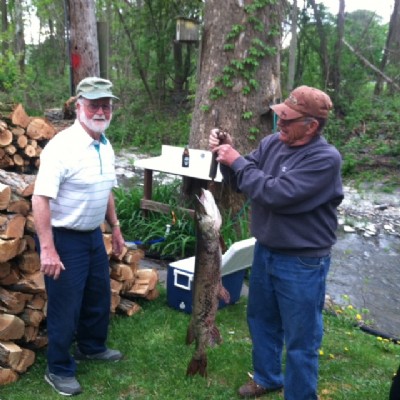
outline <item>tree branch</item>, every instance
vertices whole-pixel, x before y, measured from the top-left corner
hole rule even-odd
[[[345,46],[362,61],[363,64],[374,71],[374,72],[380,76],[387,82],[397,89],[399,92],[400,90],[400,86],[395,83],[393,79],[392,79],[386,75],[380,70],[372,64],[364,57],[358,52],[343,38],[342,40]]]

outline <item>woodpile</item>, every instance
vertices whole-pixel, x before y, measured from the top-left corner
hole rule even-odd
[[[21,104],[16,105],[12,105],[0,103],[0,168],[7,170],[11,169],[21,172],[33,173],[39,167],[39,159],[40,153],[45,145],[57,132],[56,128],[45,118],[39,117],[29,117]]]
[[[43,276],[40,270],[40,258],[37,252],[34,237],[35,232],[31,207],[31,203],[40,152],[48,141],[61,129],[56,129],[47,119],[28,116],[21,105],[11,107],[0,103],[0,386],[16,381],[35,361],[35,350],[47,346],[46,321],[46,296]],[[115,314],[133,315],[142,309],[134,299],[141,298],[152,300],[158,297],[158,273],[154,269],[140,269],[140,261],[144,256],[143,250],[126,248],[119,258],[112,256],[110,227],[105,222],[102,227],[105,246],[110,258],[110,274],[112,301],[110,313]]]

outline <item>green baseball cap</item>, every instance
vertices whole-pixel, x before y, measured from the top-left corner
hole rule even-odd
[[[81,80],[77,86],[76,91],[76,95],[79,97],[83,97],[90,100],[102,98],[113,98],[118,99],[118,97],[114,96],[111,91],[113,84],[108,80],[102,78],[96,77],[88,77]]]

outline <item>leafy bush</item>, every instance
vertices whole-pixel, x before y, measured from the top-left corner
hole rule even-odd
[[[189,201],[182,198],[180,189],[181,183],[179,179],[169,184],[157,184],[153,189],[153,200],[170,205],[171,214],[147,211],[145,216],[144,211],[140,209],[140,201],[143,196],[143,189],[138,187],[128,190],[119,188],[114,191],[117,212],[121,223],[121,227],[126,241],[134,241],[150,255],[177,259],[186,258],[194,255],[196,242],[194,221],[188,212],[183,210],[192,208]],[[229,212],[222,216],[223,222],[221,233],[227,247],[238,241],[249,237],[248,202],[236,216]]]
[[[128,110],[117,110],[115,114],[112,129],[112,138],[116,148],[131,147],[137,147],[141,149],[141,152],[158,152],[162,144],[180,146],[187,144],[189,140],[190,124],[190,114],[182,112],[177,115],[173,115],[167,112],[163,113],[159,111],[142,112],[136,111],[134,119]]]

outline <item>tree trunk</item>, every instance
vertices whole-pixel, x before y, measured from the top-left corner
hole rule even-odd
[[[341,113],[340,108],[339,102],[341,89],[341,75],[340,68],[341,58],[343,46],[344,28],[345,22],[345,0],[340,0],[339,11],[337,17],[337,30],[338,34],[337,41],[335,45],[335,61],[336,61],[332,67],[333,87],[334,98],[333,101],[335,105],[336,114]]]
[[[8,28],[8,17],[7,0],[1,0],[1,24],[2,24],[1,28],[1,32],[4,34],[7,32]],[[8,44],[7,40],[2,40],[2,46],[1,50],[4,57],[6,56],[6,52],[8,48]]]
[[[95,11],[95,4],[93,0],[69,0],[70,37],[71,43],[71,49],[73,60],[73,82],[74,88],[84,78],[91,76],[100,76],[100,69],[98,43],[97,29]]]
[[[15,3],[15,51],[18,61],[20,72],[24,74],[25,58],[25,49],[24,26],[23,18],[24,4],[24,0],[16,0]]]
[[[293,0],[292,10],[291,17],[291,38],[289,52],[288,78],[287,83],[287,92],[291,92],[294,87],[295,67],[296,63],[297,41],[297,29],[298,25],[297,23],[298,15],[297,0]]]
[[[229,132],[234,139],[236,149],[244,155],[255,148],[261,138],[270,133],[273,125],[273,114],[269,106],[281,97],[280,80],[280,31],[282,19],[281,3],[263,6],[253,10],[251,1],[238,2],[233,0],[223,1],[212,0],[205,2],[204,25],[201,42],[201,51],[198,68],[199,83],[197,89],[190,136],[190,148],[208,149],[208,138],[210,130],[216,126],[220,127]],[[237,210],[241,208],[244,200],[234,195],[231,191],[221,194],[221,208]]]
[[[400,56],[399,52],[400,44],[400,0],[395,0],[393,12],[391,16],[386,44],[380,67],[381,72],[385,72],[386,66],[389,64],[393,65],[398,70],[400,63]],[[378,76],[374,92],[375,95],[379,95],[382,91],[384,79],[382,76]],[[391,84],[390,88],[391,94],[397,89],[398,91],[398,86]]]
[[[324,84],[324,90],[329,87],[331,83],[330,80],[330,66],[328,52],[327,41],[320,12],[316,3],[315,0],[310,0],[310,4],[311,4],[314,11],[314,15],[316,22],[316,26],[319,37],[319,54],[321,61],[322,76]]]

